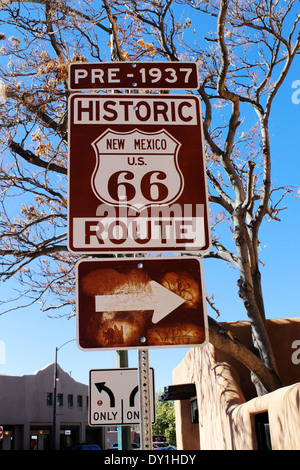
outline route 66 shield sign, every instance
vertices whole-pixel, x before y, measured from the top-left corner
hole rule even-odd
[[[92,187],[95,194],[103,203],[114,205],[118,204],[132,207],[137,210],[152,205],[158,205],[170,204],[179,197],[183,189],[183,178],[178,163],[178,151],[181,144],[165,130],[160,130],[156,132],[145,132],[137,129],[127,132],[118,132],[108,129],[103,133],[92,144],[96,154],[96,166],[92,178]]]

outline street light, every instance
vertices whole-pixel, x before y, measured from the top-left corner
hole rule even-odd
[[[75,340],[76,339],[72,339],[62,344],[60,347],[56,347],[55,352],[54,374],[54,391],[53,395],[54,399],[53,406],[53,414],[52,435],[52,444],[53,450],[56,450],[56,415],[57,395],[57,383],[58,379],[57,370],[57,354],[59,349],[60,349],[67,344]]]

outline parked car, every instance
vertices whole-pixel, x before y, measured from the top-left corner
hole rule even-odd
[[[116,443],[112,445],[106,450],[118,450],[118,444]]]
[[[140,449],[140,444],[134,443],[131,444],[131,448],[132,450],[139,449]]]
[[[176,447],[171,445],[167,442],[163,441],[156,441],[158,442],[153,442],[153,449],[160,450],[176,450]]]
[[[87,451],[94,450],[101,450],[100,446],[96,444],[77,444],[72,446],[71,450],[89,450]]]

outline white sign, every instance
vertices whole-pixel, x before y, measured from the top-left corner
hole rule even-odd
[[[140,422],[139,397],[139,377],[137,368],[122,368],[118,369],[90,370],[90,388],[89,411],[89,426],[126,425],[138,425]],[[155,422],[155,411],[154,370],[150,368],[151,388],[152,392],[151,409],[152,424]]]
[[[138,96],[131,96],[125,95],[109,97],[101,95],[79,95],[75,94],[70,97],[73,106],[73,124],[82,126],[87,124],[92,125],[106,124],[139,125],[152,124],[161,126],[170,124],[178,126],[182,125],[199,126],[199,106],[200,100],[196,97],[191,97],[183,95],[176,95],[168,97],[136,95]]]

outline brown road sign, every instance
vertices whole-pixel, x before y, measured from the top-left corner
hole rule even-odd
[[[115,349],[138,349],[146,347],[170,347],[203,345],[208,339],[204,282],[201,259],[193,257],[165,257],[156,258],[125,258],[80,260],[77,265],[77,341],[80,348],[86,350]]]
[[[182,95],[75,94],[70,97],[69,108],[69,155],[68,244],[70,252],[93,254],[104,253],[205,251],[210,247],[210,236],[201,114],[200,100],[196,96]]]
[[[154,89],[158,90],[167,89],[199,89],[197,64],[189,62],[100,62],[98,63],[72,63],[69,67],[69,89],[75,91],[81,90],[120,89]]]

